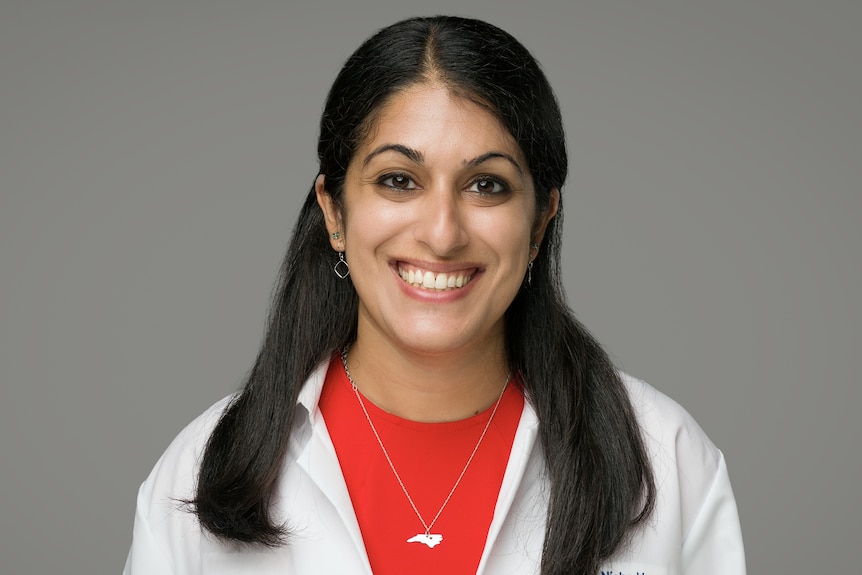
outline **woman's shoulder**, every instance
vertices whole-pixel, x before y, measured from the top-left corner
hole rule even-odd
[[[657,494],[655,512],[642,533],[644,549],[661,549],[670,542],[674,548],[681,549],[680,563],[682,571],[688,573],[745,573],[745,562],[737,509],[724,456],[685,408],[647,383],[625,374],[620,375],[628,391],[652,465]]]
[[[190,500],[193,496],[199,463],[211,434],[224,412],[237,395],[233,394],[216,402],[184,427],[171,442],[160,457],[142,486],[138,501],[147,500],[158,506],[169,500],[177,501]]]
[[[668,456],[675,458],[704,458],[717,464],[720,457],[720,452],[697,422],[686,409],[674,400],[644,381],[621,372],[621,378],[626,388],[645,440],[650,448],[666,451]]]
[[[124,573],[174,573],[177,562],[184,564],[198,562],[201,546],[194,543],[196,535],[201,534],[199,525],[189,503],[194,497],[200,460],[212,431],[235,396],[231,395],[217,402],[192,421],[176,436],[163,453],[138,491],[132,542]]]
[[[675,401],[645,382],[625,374],[620,375],[628,391],[652,465],[656,486],[658,490],[657,513],[664,521],[669,515],[679,520],[681,532],[687,533],[696,522],[697,517],[719,492],[728,493],[728,503],[732,505],[732,497],[723,454],[715,445],[687,410]]]

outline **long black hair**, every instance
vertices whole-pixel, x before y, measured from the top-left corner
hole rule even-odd
[[[560,259],[562,206],[550,222],[532,269],[530,286],[519,291],[505,315],[506,347],[509,366],[520,373],[526,397],[538,413],[540,436],[550,486],[542,574],[593,573],[653,511],[655,488],[649,460],[625,388],[606,353],[567,308],[561,280]],[[201,464],[193,508],[203,528],[224,540],[269,546],[286,544],[287,531],[272,521],[269,503],[287,445],[300,388],[313,371],[356,336],[357,296],[349,280],[340,280],[331,269],[335,259],[312,185],[293,232],[277,286],[264,342],[244,387],[224,413],[210,437]],[[483,21],[454,17],[412,18],[386,27],[365,41],[346,62],[329,93],[321,119],[318,155],[326,192],[340,206],[347,167],[387,100],[408,87],[424,82],[440,82],[456,95],[469,99],[493,112],[519,144],[533,179],[538,215],[547,210],[553,189],[561,189],[568,171],[565,139],[559,107],[547,79],[531,54],[513,36]]]

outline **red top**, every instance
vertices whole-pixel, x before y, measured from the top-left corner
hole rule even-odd
[[[319,404],[340,463],[373,572],[377,575],[396,574],[475,573],[480,561],[524,402],[519,386],[514,380],[508,385],[492,422],[463,478],[430,532],[444,536],[442,542],[432,548],[420,542],[408,542],[414,535],[423,535],[425,531],[386,460],[346,376],[340,359],[338,355],[330,363]],[[366,408],[404,484],[426,523],[433,520],[467,462],[493,410],[493,406],[482,413],[464,420],[444,423],[422,423],[403,419],[382,410],[363,397]]]

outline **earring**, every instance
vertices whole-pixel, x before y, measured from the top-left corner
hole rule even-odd
[[[338,252],[339,260],[334,266],[334,272],[340,279],[344,279],[348,277],[350,273],[349,266],[344,257],[344,252]]]
[[[533,259],[531,258],[528,264],[526,282],[528,288],[531,284],[531,274],[533,266]],[[530,250],[537,250],[538,252],[539,246],[537,243],[530,243]]]
[[[331,234],[331,238],[334,240],[336,240],[340,239],[340,231],[337,231]]]

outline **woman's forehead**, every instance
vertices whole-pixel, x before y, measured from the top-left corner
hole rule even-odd
[[[400,91],[388,99],[375,114],[353,160],[365,163],[369,155],[382,146],[400,145],[423,154],[450,155],[456,152],[465,155],[465,160],[496,150],[516,159],[517,163],[526,169],[523,155],[517,143],[500,120],[486,108],[438,83],[425,83],[414,85]]]

